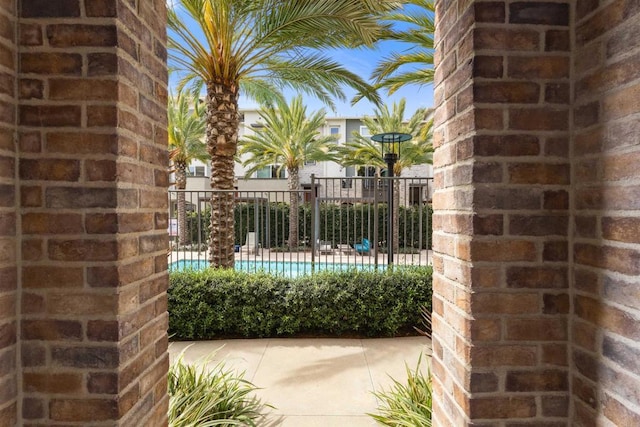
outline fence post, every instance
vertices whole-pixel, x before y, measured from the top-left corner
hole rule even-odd
[[[312,209],[311,210],[311,246],[312,250],[311,255],[311,271],[314,272],[315,262],[315,254],[317,245],[316,240],[317,239],[316,232],[316,228],[317,214],[316,210],[318,209],[317,205],[315,183],[315,174],[311,174],[311,198],[310,200]]]
[[[379,221],[378,198],[378,185],[379,175],[374,178],[374,229],[373,234],[374,232],[373,240],[374,240],[373,244],[374,248],[373,247],[374,253],[374,261],[375,269],[377,270],[378,265],[379,233],[378,235]]]

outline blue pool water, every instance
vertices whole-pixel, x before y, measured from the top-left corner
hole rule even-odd
[[[240,271],[253,272],[263,271],[271,274],[282,275],[286,277],[295,277],[312,273],[312,264],[309,262],[271,261],[244,261],[235,261],[235,269]],[[360,270],[371,271],[375,269],[375,265],[363,264],[318,263],[315,263],[314,271],[337,271]],[[180,260],[169,265],[169,271],[176,271],[188,269],[202,269],[210,266],[207,260]],[[386,266],[380,265],[379,268],[383,268]]]

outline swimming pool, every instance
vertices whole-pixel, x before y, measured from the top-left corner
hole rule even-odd
[[[308,262],[274,261],[250,261],[244,260],[235,262],[235,269],[240,271],[251,272],[256,272],[263,271],[271,274],[280,275],[287,277],[296,277],[312,273],[312,263]],[[376,266],[371,264],[353,264],[331,263],[315,263],[314,271],[338,271],[359,270],[370,271],[375,270]],[[195,270],[207,268],[210,264],[205,260],[180,260],[169,265],[169,271],[178,271],[188,269],[195,269]],[[379,265],[378,268],[384,268],[384,265]]]

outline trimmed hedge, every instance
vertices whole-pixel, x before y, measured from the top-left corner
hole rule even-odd
[[[385,272],[350,271],[346,272],[323,272],[291,279],[267,274],[211,269],[171,272],[168,292],[169,334],[176,340],[192,340],[237,337],[268,337],[301,335],[324,336],[354,335],[372,337],[405,334],[421,323],[421,306],[431,310],[432,272],[431,267],[404,267]]]
[[[352,244],[362,242],[363,238],[373,239],[374,218],[373,209],[368,205],[343,205],[321,204],[319,211],[320,240],[328,240],[338,244]],[[250,203],[237,203],[234,210],[235,236],[235,244],[243,244],[248,231],[253,231],[256,227],[256,214],[258,218],[259,229],[266,230],[268,216],[269,230],[269,240],[262,232],[260,236],[262,247],[283,247],[288,236],[289,220],[289,205],[285,203],[273,203],[257,205]],[[399,206],[399,243],[401,247],[410,247],[424,249],[431,249],[433,208],[429,205],[420,207],[416,206]],[[197,242],[200,231],[200,242],[205,242],[209,239],[210,221],[210,209],[206,208],[200,217],[195,211],[188,214],[187,224],[190,241]],[[311,237],[311,207],[308,203],[299,205],[299,234],[301,240]],[[386,231],[387,205],[381,204],[378,208],[378,233],[380,241],[385,239]],[[421,230],[423,239],[418,238]]]

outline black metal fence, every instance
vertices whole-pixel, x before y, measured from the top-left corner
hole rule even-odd
[[[263,270],[293,276],[319,270],[372,269],[388,266],[390,243],[394,265],[426,265],[430,263],[429,251],[431,247],[431,206],[432,178],[376,178],[372,177],[322,178],[311,176],[311,182],[298,191],[262,190],[234,191],[234,252],[236,268],[251,271]],[[212,191],[170,190],[169,194],[171,251],[169,255],[170,269],[201,268],[208,265]],[[290,209],[292,197],[298,197],[297,217]],[[394,198],[393,209],[390,213],[388,200],[392,193]],[[297,233],[290,235],[291,224],[297,224]],[[392,241],[388,242],[390,224],[393,232]],[[185,221],[181,221],[179,212],[184,212]],[[184,209],[179,208],[184,198]]]

